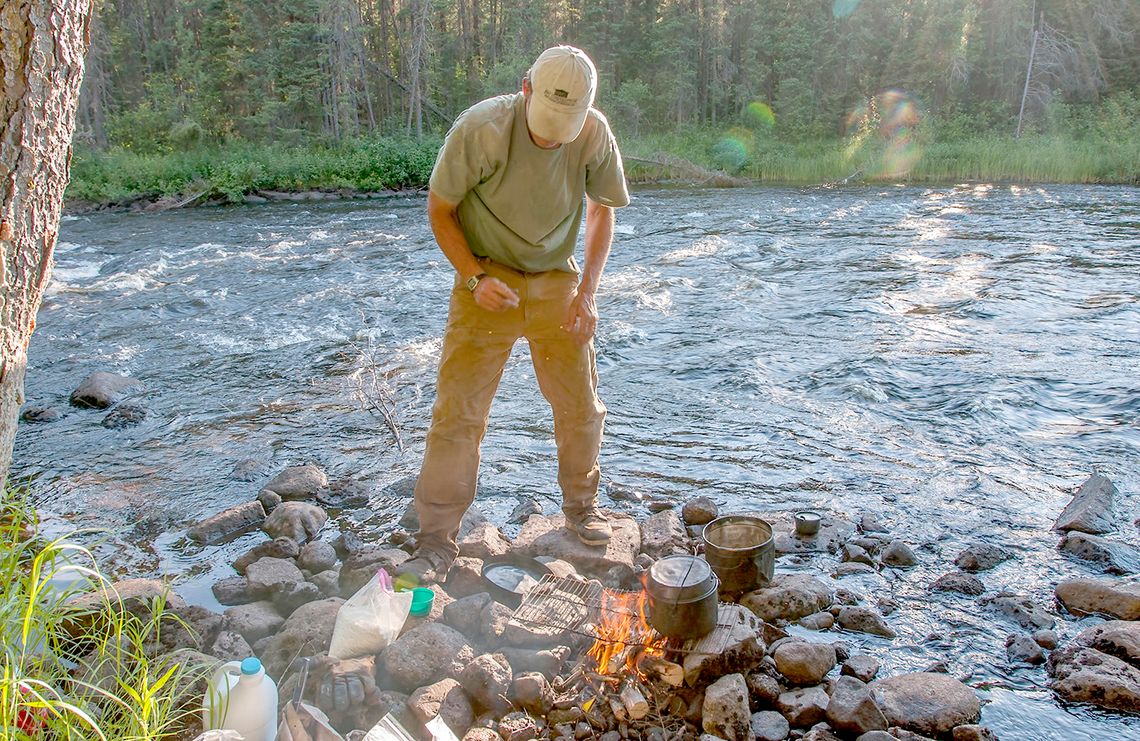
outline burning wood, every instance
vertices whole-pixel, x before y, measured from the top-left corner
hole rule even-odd
[[[632,684],[627,682],[622,688],[619,696],[622,704],[629,718],[633,720],[639,720],[645,717],[649,712],[649,704],[646,698],[639,689]]]

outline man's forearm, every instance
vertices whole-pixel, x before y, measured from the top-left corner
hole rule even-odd
[[[450,263],[464,280],[482,271],[468,243],[457,218],[456,204],[450,204],[429,191],[428,204],[429,221],[438,245]]]
[[[613,208],[597,203],[587,198],[587,213],[584,243],[584,259],[579,291],[592,294],[596,291],[610,251],[614,231],[615,217]]]

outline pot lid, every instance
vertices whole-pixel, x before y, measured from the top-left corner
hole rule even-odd
[[[653,582],[666,588],[682,589],[703,584],[711,578],[711,569],[707,562],[697,557],[680,555],[660,559],[650,567],[650,578]]]

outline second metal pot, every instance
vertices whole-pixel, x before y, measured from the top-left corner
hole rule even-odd
[[[704,560],[690,556],[673,556],[658,560],[650,569],[646,581],[646,589],[649,599],[649,623],[653,628],[666,637],[678,639],[698,638],[707,634],[715,628],[719,603],[718,596],[718,579]]]
[[[747,515],[730,515],[715,519],[707,524],[702,533],[705,546],[705,557],[719,579],[723,588],[729,592],[742,592],[768,584],[773,577],[775,550],[771,525],[758,517]]]

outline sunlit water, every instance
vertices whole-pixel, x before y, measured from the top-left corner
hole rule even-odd
[[[910,571],[843,579],[842,587],[897,600],[894,644],[854,634],[844,639],[874,649],[888,672],[922,669],[940,658],[990,699],[983,718],[1005,739],[1101,739],[1140,734],[1139,719],[1058,706],[1047,691],[1044,669],[1007,667],[1003,639],[1018,627],[964,597],[931,594],[926,588],[973,539],[1003,544],[1018,558],[982,575],[989,591],[1014,590],[1057,612],[1062,641],[1096,620],[1075,621],[1053,606],[1055,582],[1095,570],[1059,555],[1050,525],[1079,483],[1096,470],[1112,478],[1122,494],[1119,539],[1136,544],[1140,458],[1140,189],[969,185],[957,187],[866,187],[847,189],[641,190],[619,216],[617,240],[599,294],[601,395],[610,409],[602,461],[606,504],[644,517],[644,505],[629,496],[712,497],[728,510],[810,508],[855,519],[871,511],[914,547],[922,563]],[[257,535],[207,549],[188,544],[183,529],[197,519],[253,497],[264,480],[285,466],[311,461],[368,494],[372,506],[340,513],[341,522],[379,535],[391,528],[405,506],[384,488],[417,472],[429,417],[451,271],[429,235],[423,198],[190,210],[153,215],[93,214],[64,221],[53,277],[31,347],[27,399],[67,411],[58,423],[21,426],[15,456],[16,480],[30,480],[34,501],[64,526],[110,529],[101,553],[115,569],[133,574],[182,573],[185,593],[208,603],[208,585]],[[500,525],[519,496],[537,496],[550,513],[558,507],[551,421],[522,344],[509,362],[484,444],[479,506]],[[126,430],[105,430],[100,411],[67,409],[68,392],[97,369],[142,379],[148,419]],[[262,475],[252,483],[233,477],[235,463],[259,460]],[[403,449],[373,402],[388,399]],[[821,566],[780,560],[781,570]]]

